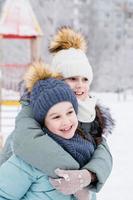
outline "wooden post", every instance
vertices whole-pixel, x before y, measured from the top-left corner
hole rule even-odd
[[[37,37],[33,39],[31,39],[31,62],[38,61],[41,59],[41,53],[40,49],[41,41],[41,37]]]

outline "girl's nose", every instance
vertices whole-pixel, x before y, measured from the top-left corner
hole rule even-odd
[[[80,88],[82,85],[82,81],[78,81],[76,85],[77,88]]]
[[[62,120],[62,124],[63,126],[67,126],[70,122],[68,117],[66,115]]]

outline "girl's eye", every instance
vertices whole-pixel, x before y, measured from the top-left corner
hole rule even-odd
[[[88,78],[86,78],[82,79],[86,82],[88,81]]]
[[[68,78],[69,80],[74,81],[77,79],[74,77],[70,77],[72,78]]]
[[[72,110],[68,112],[68,115],[73,113],[75,111],[73,110]]]
[[[76,80],[76,78],[72,77],[71,80]]]
[[[51,119],[59,119],[61,117],[59,116],[55,116]]]

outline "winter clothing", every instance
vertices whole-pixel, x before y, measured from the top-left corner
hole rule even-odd
[[[77,49],[72,48],[68,49],[62,50],[55,54],[55,56],[54,56],[51,64],[51,68],[57,72],[58,72],[62,73],[63,77],[67,78],[75,76],[82,76],[88,78],[89,82],[89,84],[91,84],[93,77],[92,67],[91,66],[86,55],[85,54],[81,49]]]
[[[18,157],[14,155],[12,155],[9,160],[2,165],[0,169],[0,200],[19,200],[17,199],[24,200],[41,200],[39,199],[48,200],[73,200],[76,198],[72,195],[64,195],[53,188],[49,181],[49,177],[48,176],[37,169],[36,169]]]
[[[64,195],[57,191],[51,187],[49,188],[47,185],[51,185],[48,182],[48,177],[31,166],[24,162],[13,154],[9,160],[2,165],[0,169],[0,179],[2,184],[0,184],[0,194],[1,198],[6,199],[14,198],[29,199],[34,199],[34,196],[37,196],[36,199],[46,199],[45,195],[48,199],[55,199],[58,197],[58,199],[64,199]],[[51,78],[45,80],[41,80],[36,83],[31,92],[30,100],[30,104],[33,109],[33,112],[36,119],[41,125],[48,111],[51,107],[57,103],[64,101],[71,101],[77,113],[77,100],[74,94],[68,85],[62,81]],[[78,162],[80,167],[84,166],[88,162],[92,155],[94,151],[94,144],[90,141],[83,138],[76,132],[74,136],[69,140],[61,137],[50,132],[47,128],[43,128],[44,134],[47,134],[57,142]],[[12,187],[9,183],[14,181],[19,180]],[[69,195],[66,199],[73,199],[73,195]],[[40,185],[39,180],[44,182],[40,190]],[[49,189],[42,189],[45,184],[48,188]],[[5,177],[2,175],[7,171],[8,171]],[[17,189],[17,196],[14,194]],[[23,185],[23,183],[25,188],[21,189]],[[48,198],[47,191],[49,194],[49,198]],[[38,112],[41,111],[42,115]],[[52,189],[55,192],[51,192]],[[47,151],[50,149],[48,147]],[[9,178],[10,176],[10,180],[9,182]],[[55,97],[52,96],[55,95]]]
[[[56,177],[54,171],[56,168],[67,169],[79,169],[79,165],[77,161],[67,152],[51,138],[47,134],[45,135],[40,126],[33,117],[33,114],[29,106],[29,104],[26,100],[26,102],[22,102],[22,109],[18,115],[16,119],[16,127],[12,134],[14,143],[14,151],[16,155],[18,155],[33,166],[39,169],[47,175],[52,177]],[[103,138],[102,142],[98,145],[91,159],[83,168],[95,173],[97,178],[97,182],[91,184],[89,187],[92,191],[97,192],[102,188],[107,179],[110,174],[112,167],[112,157],[105,139]],[[87,124],[88,124],[88,130],[92,131],[94,136],[99,127],[98,119],[99,112],[102,119],[103,117],[103,125],[100,129],[103,133],[105,129],[109,132],[111,132],[112,126],[112,121],[109,112],[104,108],[100,106],[96,106],[96,109],[100,109],[96,113],[97,116],[93,123],[82,123],[79,124],[82,130],[87,130]],[[6,155],[7,156],[5,147],[8,147],[9,147],[12,142],[13,141],[7,140],[8,144],[4,147],[4,153],[2,156],[2,160],[4,163]],[[93,193],[93,197],[91,200],[95,200],[95,193]],[[11,147],[10,151],[11,153]]]
[[[50,45],[50,52],[54,53],[54,56],[51,65],[52,70],[56,70],[54,71],[62,74],[64,78],[67,78],[75,76],[82,76],[88,78],[89,82],[90,85],[93,79],[93,75],[92,68],[86,55],[84,51],[85,51],[86,47],[86,43],[84,37],[79,33],[74,32],[72,29],[68,28],[64,27],[66,28],[61,28],[55,36]]]
[[[96,104],[96,99],[93,97],[88,97],[83,101],[82,101],[78,99],[78,113],[77,117],[78,115],[78,120],[81,122],[85,122],[85,123],[94,121],[94,120],[96,116],[96,112],[95,108]]]
[[[22,102],[22,109],[16,119],[16,128],[13,133],[14,137],[13,139],[14,143],[14,151],[16,155],[18,155],[27,162],[31,164],[35,167],[46,173],[50,176],[55,177],[54,171],[56,168],[67,169],[79,169],[79,164],[73,159],[71,155],[62,149],[56,142],[46,135],[45,135],[40,126],[33,117],[33,114],[27,102]],[[97,182],[95,184],[91,183],[91,187],[93,190],[98,192],[103,186],[111,171],[112,167],[112,157],[109,151],[109,148],[107,144],[105,139],[102,139],[102,141],[97,147],[90,161],[83,167],[96,174],[97,178]],[[111,118],[108,112],[106,114],[101,112],[103,107],[97,107],[97,116],[93,123],[85,123],[85,128],[83,126],[84,123],[79,124],[79,128],[87,131],[87,124],[88,124],[88,129],[92,134],[94,138],[99,139],[99,134],[97,137],[97,132],[103,133],[105,128],[109,133],[113,126]],[[98,116],[99,112],[101,118],[103,119],[102,128],[98,121]],[[106,125],[105,121],[108,121],[108,126]],[[44,158],[48,158],[45,160],[44,162]],[[52,166],[51,164],[52,161]]]
[[[66,101],[71,102],[77,114],[78,106],[78,105],[76,97],[74,93],[67,84],[63,81],[52,78],[49,78],[45,80],[40,80],[35,83],[31,92],[30,101],[31,108],[32,108],[35,119],[42,125],[43,125],[45,117],[50,108],[54,105],[60,102]]]
[[[30,97],[30,105],[32,108],[32,110],[36,120],[42,125],[45,117],[48,111],[51,107],[57,103],[64,101],[68,101],[71,102],[75,109],[75,112],[77,112],[77,101],[76,97],[73,92],[68,85],[64,82],[53,78],[48,78],[50,79],[43,80],[39,80],[33,86]],[[45,130],[44,134],[48,134],[51,137],[57,142],[77,161],[78,161],[80,167],[84,166],[89,160],[91,157],[94,151],[94,145],[91,141],[87,140],[79,135],[77,130],[74,136],[70,139],[68,140],[61,137],[52,133],[46,128],[43,129],[44,132]],[[26,195],[27,197],[28,195],[29,199],[33,199],[30,195],[30,188],[32,191],[32,187],[35,183],[36,187],[36,191],[35,192],[40,189],[38,180],[35,179],[31,181],[30,182],[26,188],[27,182],[27,174],[29,174],[30,173],[25,165],[26,164],[24,161],[24,165],[20,160],[21,164],[22,165],[18,165],[18,158],[17,160],[15,156],[15,162],[14,160],[14,156],[12,156],[8,161],[3,164],[0,170],[0,173],[2,169],[4,171],[6,170],[13,171],[14,176],[15,176],[13,180],[11,176],[10,175],[11,181],[9,183],[5,176],[5,178],[4,182],[5,182],[7,186],[6,191],[3,187],[4,184],[1,185],[0,188],[2,191],[2,197],[5,198],[7,197],[6,192],[8,195],[8,199],[13,193],[10,188],[10,183],[12,180],[12,183],[16,177],[16,179],[18,178],[17,173],[18,169],[17,171],[16,166],[19,170],[19,174],[24,171],[23,178],[19,181],[18,182],[18,187],[21,187],[21,180],[22,182],[23,184],[25,180],[25,190],[21,191],[19,188],[20,194],[17,195],[23,198],[24,199]],[[44,198],[42,195],[47,191],[44,191],[46,190],[40,191],[40,195],[37,196],[39,200],[41,195]],[[12,163],[12,159],[13,159],[13,166],[8,163]],[[43,179],[44,183],[48,181],[48,180]],[[16,189],[14,185],[12,191]],[[1,180],[2,179],[4,178],[0,176]],[[52,196],[50,197],[54,198],[56,197]],[[41,172],[41,177],[43,176]],[[90,183],[90,179],[89,181],[88,185]],[[34,173],[32,176],[34,177]],[[62,195],[62,199],[63,197],[63,193]],[[47,152],[49,149],[48,147]],[[26,173],[26,178],[25,176]],[[35,195],[36,197],[36,192]]]
[[[69,85],[64,82],[65,81],[58,80],[54,78],[47,78],[49,79],[39,80],[33,86],[30,97],[30,105],[32,109],[35,118],[40,124],[44,126],[44,121],[46,115],[50,108],[56,104],[61,102],[66,101],[70,102],[73,106],[75,110],[76,114],[77,112],[78,106],[77,99],[74,93],[70,88]],[[71,154],[74,159],[78,161],[78,162],[81,168],[82,167],[89,161],[91,157],[94,152],[96,146],[93,140],[93,144],[92,142],[92,138],[90,141],[84,138],[76,131],[75,135],[70,139],[69,140],[61,137],[52,133],[45,127],[43,129],[43,130],[46,135],[46,133],[62,146],[65,150]],[[90,137],[91,139],[91,134]]]
[[[66,151],[51,138],[46,134],[45,135],[43,131],[40,126],[34,118],[28,102],[27,101],[22,103],[22,110],[19,114],[16,119],[16,128],[13,133],[14,149],[15,154],[18,155],[28,163],[35,167],[39,169],[49,176],[55,177],[54,171],[56,168],[67,169],[80,169],[80,165],[78,163],[71,154]],[[94,191],[99,191],[102,187],[105,182],[111,171],[112,165],[112,158],[105,140],[102,137],[105,132],[110,132],[112,128],[113,124],[110,116],[108,111],[107,111],[101,107],[96,105],[96,117],[94,121],[90,123],[79,123],[79,128],[82,132],[86,131],[86,136],[89,137],[89,133],[91,133],[93,137],[93,141],[98,143],[100,138],[101,142],[97,147],[90,161],[82,167],[96,174],[97,180],[96,182],[92,183],[88,186]],[[32,86],[30,84],[29,88],[33,88],[33,83]]]
[[[81,170],[68,170],[56,169],[55,172],[58,177],[62,177],[57,179],[54,179],[50,178],[50,182],[54,188],[55,188],[59,191],[66,195],[75,194],[77,198],[78,193],[79,194],[81,194],[81,190],[83,195],[83,190],[86,189],[89,191],[87,187],[90,185],[91,181],[91,174],[86,170],[85,169]],[[85,200],[83,199],[79,199],[78,197],[78,200]],[[87,195],[87,200],[88,200],[88,193]],[[63,176],[63,179],[60,179],[62,178]],[[61,181],[61,185],[60,183]]]
[[[96,147],[94,140],[92,143],[92,139],[88,140],[84,138],[80,135],[78,133],[78,129],[76,132],[74,136],[70,139],[66,139],[56,135],[52,133],[47,129],[45,127],[44,132],[45,133],[46,133],[52,138],[60,145],[64,148],[63,149],[70,153],[70,154],[79,164],[81,169],[84,165],[88,163],[93,154]],[[91,134],[90,137],[91,139]]]
[[[48,200],[55,199],[53,200],[60,199],[72,200],[77,199],[72,195],[64,195],[58,191],[53,188],[49,182],[49,179],[47,175],[36,169],[13,154],[1,167],[0,170],[0,199],[30,199],[34,200],[34,199],[38,200],[42,198]],[[43,128],[44,133],[50,140],[49,136],[55,140],[62,147],[68,152],[70,153],[75,160],[79,163],[80,167],[84,166],[89,160],[91,158],[92,154],[94,151],[94,146],[92,142],[88,141],[80,136],[77,132],[72,139],[67,140],[50,132],[47,128]],[[49,151],[48,145],[47,147],[47,151]],[[53,160],[51,164],[52,165],[54,165]],[[12,182],[14,183],[12,187]],[[53,146],[51,147],[55,147],[55,145]],[[65,166],[66,168],[66,163]],[[10,181],[9,179],[10,176]],[[17,182],[15,181],[18,180]]]

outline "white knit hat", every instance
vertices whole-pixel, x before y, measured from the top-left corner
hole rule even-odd
[[[67,78],[75,76],[82,76],[88,78],[89,82],[89,86],[90,85],[93,79],[93,75],[92,68],[86,55],[84,51],[85,41],[83,37],[78,33],[76,33],[72,30],[68,28],[64,28],[60,30],[59,31],[52,42],[50,51],[54,53],[54,56],[51,65],[52,70],[54,70],[54,71],[62,74],[64,78]]]
[[[54,58],[53,58],[51,66],[53,70],[60,73],[66,78],[76,76],[82,76],[88,78],[89,82],[89,84],[91,84],[93,77],[92,67],[91,66],[87,58],[87,57],[84,52],[80,49],[71,48],[69,49],[62,50],[55,54]]]

